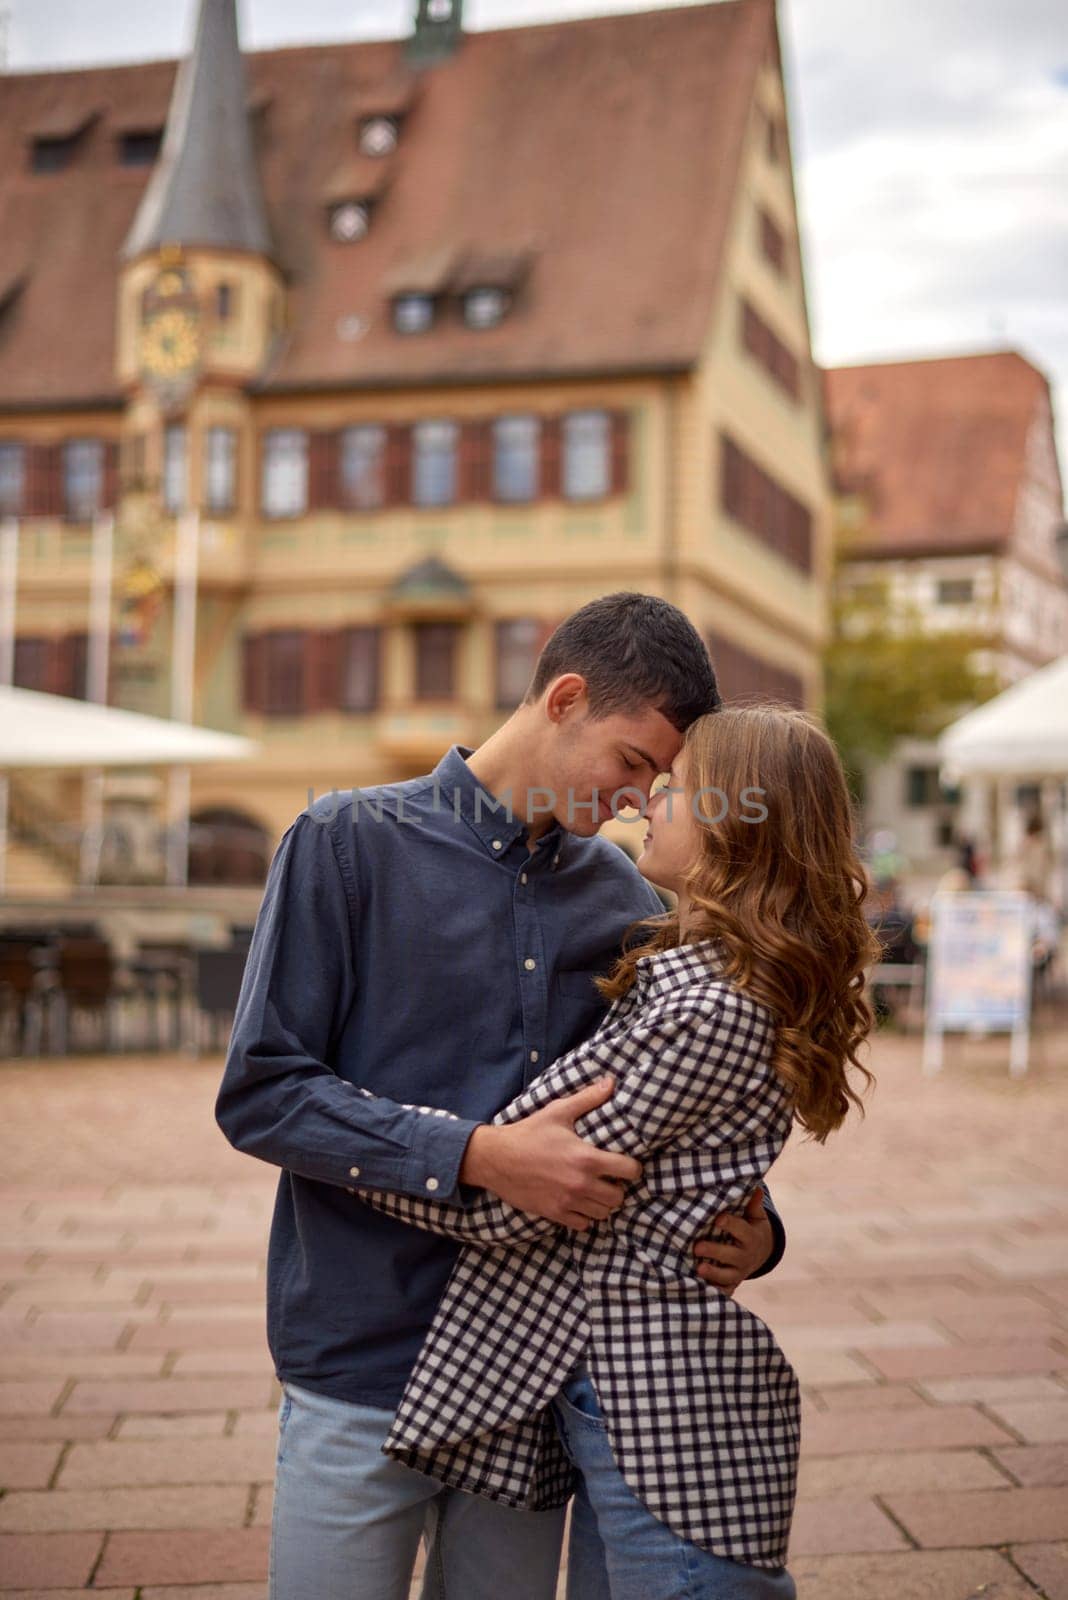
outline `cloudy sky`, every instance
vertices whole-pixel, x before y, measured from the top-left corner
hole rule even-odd
[[[1068,481],[1068,6],[1061,0],[855,0],[780,0],[816,359],[826,364],[1013,345],[1037,362],[1056,383],[1063,474]],[[190,42],[196,0],[162,6],[138,0],[0,0],[0,13],[9,12],[8,59],[18,69],[179,54]],[[405,31],[414,6],[403,0],[242,0],[243,39],[250,49],[301,41],[397,35]],[[475,28],[653,6],[658,0],[467,0],[466,25]]]

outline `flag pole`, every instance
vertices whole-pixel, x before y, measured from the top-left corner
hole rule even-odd
[[[86,673],[86,699],[88,703],[107,704],[110,645],[113,549],[115,520],[112,512],[97,511],[93,521],[90,588],[90,610]],[[79,877],[83,886],[92,886],[97,880],[104,823],[104,770],[98,766],[86,770],[83,776],[83,819]]]
[[[14,680],[15,618],[18,554],[19,522],[14,518],[5,518],[0,526],[0,686],[11,686]],[[8,775],[6,771],[0,773],[0,895],[5,891],[8,830],[9,786]]]
[[[171,717],[177,721],[191,724],[194,713],[195,651],[200,511],[194,509],[183,513],[177,518],[172,652]],[[186,765],[171,767],[169,777],[168,818],[167,883],[184,887],[188,876],[190,768]]]

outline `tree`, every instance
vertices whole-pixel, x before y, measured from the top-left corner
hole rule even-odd
[[[990,648],[991,640],[979,631],[929,629],[918,607],[893,607],[886,584],[876,582],[851,595],[836,583],[831,638],[825,659],[826,679],[825,720],[838,746],[856,796],[862,797],[865,768],[887,757],[901,738],[935,738],[954,718],[998,692],[996,676],[976,665],[976,653]]]

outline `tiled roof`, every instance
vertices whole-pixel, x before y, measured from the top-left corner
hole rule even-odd
[[[292,286],[292,328],[262,384],[274,389],[674,368],[694,364],[707,331],[755,75],[775,28],[772,0],[726,0],[714,4],[469,34],[450,58],[412,79],[400,41],[342,43],[250,53],[245,58],[250,103],[261,108],[258,158],[276,255]],[[119,166],[115,146],[121,129],[162,127],[175,78],[173,61],[6,77],[0,97],[0,280],[26,272],[25,288],[0,321],[0,406],[119,396],[112,367],[118,256],[147,181],[146,170]],[[480,257],[523,262],[514,307],[497,327],[469,330],[451,305],[429,333],[405,336],[392,329],[385,290],[419,262],[448,263],[445,275]],[[357,145],[359,119],[384,107],[403,114],[400,141],[364,240],[346,245],[329,238],[326,208],[349,161],[358,177],[367,171]],[[26,132],[46,120],[72,128],[97,111],[68,171],[35,174],[27,169]],[[368,323],[359,340],[338,335],[355,317]]]
[[[904,553],[957,548],[997,548],[1012,536],[1027,459],[1028,434],[1041,409],[1049,405],[1049,384],[1044,375],[1016,351],[1003,351],[954,357],[883,363],[831,369],[824,376],[838,492],[861,494],[870,516],[858,541],[857,552]]]

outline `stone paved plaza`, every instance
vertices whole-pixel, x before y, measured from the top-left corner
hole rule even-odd
[[[941,1079],[922,1079],[916,1040],[881,1036],[872,1059],[880,1080],[868,1117],[821,1146],[795,1141],[772,1176],[791,1242],[783,1266],[744,1296],[778,1333],[806,1385],[805,1456],[791,1562],[802,1600],[1068,1600],[1068,1036],[1046,1033],[1028,1078],[1009,1081],[1002,1041],[953,1042]],[[221,1062],[173,1058],[19,1062],[0,1069],[3,1161],[0,1585],[5,1598],[99,1592],[120,1600],[261,1600],[264,1590],[278,1393],[263,1336],[263,1256],[275,1174],[227,1147],[211,1116]]]

